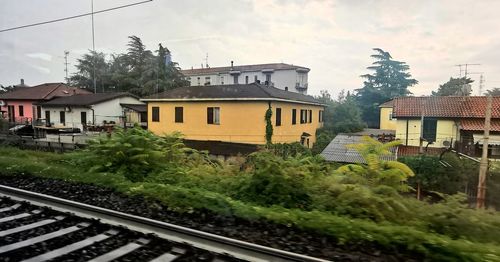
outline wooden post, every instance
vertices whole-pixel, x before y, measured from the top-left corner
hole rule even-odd
[[[488,150],[489,136],[491,117],[492,101],[492,97],[488,95],[487,99],[486,112],[485,118],[484,133],[483,143],[482,156],[480,164],[479,177],[477,196],[476,204],[476,208],[481,209],[485,207],[486,180],[486,175],[488,167]]]

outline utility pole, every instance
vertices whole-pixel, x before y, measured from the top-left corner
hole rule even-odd
[[[491,118],[492,102],[492,96],[487,96],[487,100],[485,120],[484,131],[483,145],[481,162],[480,163],[479,178],[477,196],[476,204],[476,208],[481,209],[485,207],[486,180],[486,175],[488,167],[488,151],[489,135]]]
[[[94,22],[94,13],[93,4],[93,0],[91,0],[91,13],[92,31],[92,38],[93,56],[93,83],[94,93],[97,93],[96,84],[96,60],[95,45],[95,41]]]
[[[68,68],[68,59],[69,51],[65,50],[64,53],[65,57],[64,55],[65,62],[64,63],[65,67],[64,72],[65,70],[65,79],[68,85],[69,85]]]

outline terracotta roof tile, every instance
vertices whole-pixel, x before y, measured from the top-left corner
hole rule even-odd
[[[70,96],[76,94],[90,94],[91,92],[85,90],[80,88],[67,86],[63,83],[44,83],[46,84],[36,85],[38,86],[17,88],[13,91],[2,94],[0,94],[0,100],[49,100],[55,97]]]
[[[484,119],[462,119],[460,122],[461,127],[460,129],[468,131],[484,131]],[[492,119],[490,127],[490,131],[495,131],[500,132],[500,119]]]
[[[447,97],[404,97],[394,99],[394,117],[419,117],[423,114],[428,117],[459,118],[484,118],[487,99],[485,96],[473,96],[469,97],[461,96],[451,96]],[[493,97],[492,118],[500,118],[500,97]]]

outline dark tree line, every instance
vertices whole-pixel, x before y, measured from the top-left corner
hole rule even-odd
[[[157,50],[153,51],[147,49],[140,38],[136,36],[130,36],[126,53],[106,55],[105,53],[91,51],[77,60],[76,68],[77,72],[72,75],[69,79],[71,85],[78,86],[93,91],[94,89],[94,64],[95,70],[96,92],[122,92],[127,91],[140,96],[144,96],[171,89],[176,87],[188,85],[188,82],[184,80],[177,63],[170,61],[170,51],[160,44]]]

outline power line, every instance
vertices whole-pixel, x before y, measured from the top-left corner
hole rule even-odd
[[[124,5],[106,9],[101,10],[94,12],[86,13],[78,15],[67,17],[41,22],[30,24],[4,29],[0,30],[0,33],[10,31],[26,28],[52,23],[68,20],[82,17],[96,14],[111,11],[128,7],[142,4],[153,1],[154,0],[147,0],[139,2],[125,5]]]

